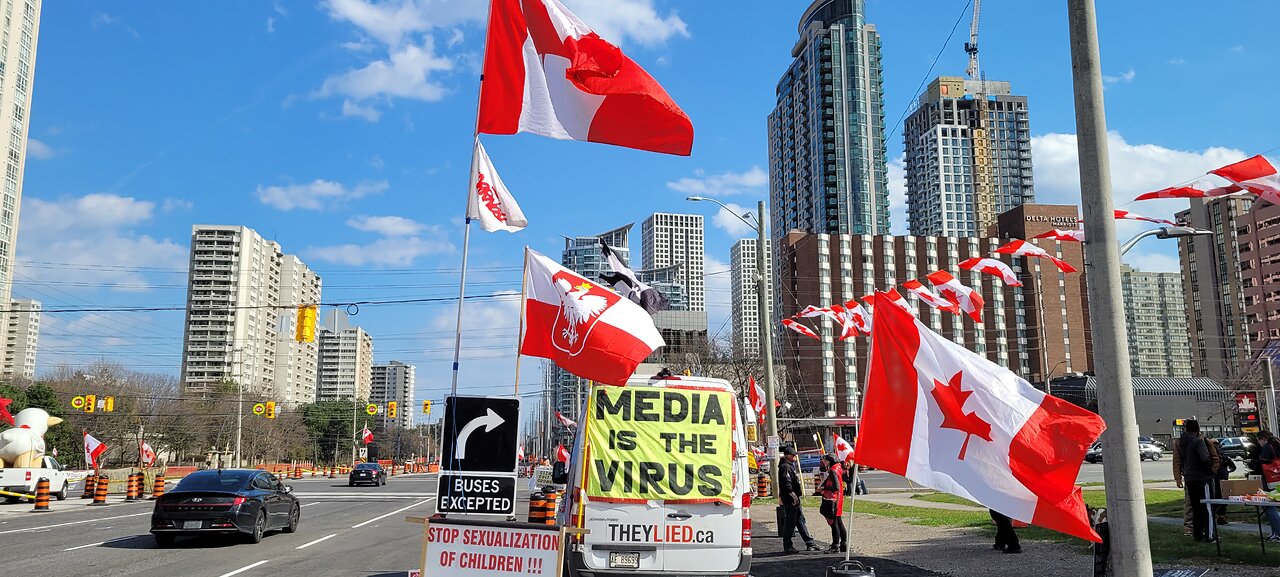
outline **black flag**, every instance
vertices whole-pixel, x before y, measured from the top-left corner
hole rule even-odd
[[[602,280],[612,286],[615,291],[644,308],[651,315],[658,311],[667,309],[669,305],[667,299],[658,291],[652,287],[640,281],[633,270],[624,265],[602,238],[600,242],[602,251],[613,272],[600,275]]]

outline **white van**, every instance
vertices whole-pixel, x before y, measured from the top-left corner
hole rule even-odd
[[[742,577],[748,576],[752,557],[750,506],[753,485],[749,470],[741,401],[734,397],[731,462],[725,468],[732,471],[732,503],[670,503],[652,500],[638,503],[594,502],[586,495],[582,463],[585,433],[592,415],[586,415],[579,426],[570,461],[566,498],[561,499],[557,523],[566,526],[587,528],[590,533],[572,541],[565,558],[570,577],[594,577],[598,575],[638,575],[642,576],[675,575]],[[733,392],[729,382],[719,379],[679,376],[651,379],[632,376],[625,387],[646,388],[689,388]]]

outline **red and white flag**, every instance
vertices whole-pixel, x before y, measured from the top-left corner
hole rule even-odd
[[[752,375],[749,379],[748,396],[751,407],[757,415],[764,415],[766,407],[765,393],[762,387],[756,381]]]
[[[1185,185],[1170,187],[1147,193],[1138,196],[1134,201],[1158,199],[1187,198],[1202,198],[1228,195],[1243,191],[1243,187],[1233,184],[1222,186],[1210,178],[1203,177]]]
[[[361,434],[361,437],[365,445],[371,444],[374,439],[374,435],[368,428],[366,423]]]
[[[815,332],[807,326],[791,318],[782,319],[782,324],[787,328],[800,334],[816,340],[821,340],[821,337]]]
[[[882,293],[873,293],[862,298],[867,304],[867,308],[872,309],[873,314],[877,294],[882,294],[893,304],[905,311],[910,313],[914,316],[917,316],[917,312],[895,288],[891,288]]]
[[[926,276],[928,280],[937,288],[940,295],[948,301],[952,303],[961,311],[966,312],[975,322],[982,323],[982,310],[985,301],[977,291],[965,285],[948,272],[944,271],[937,271]]]
[[[1090,527],[1080,489],[1074,484],[1085,452],[1105,428],[1102,419],[1096,414],[1039,391],[1013,373],[931,331],[919,321],[890,307],[877,306],[865,405],[855,453],[855,462],[902,476],[928,487],[969,499],[1012,518],[1093,541],[1101,541]]]
[[[834,452],[838,462],[845,462],[852,458],[854,453],[854,447],[837,434],[834,438],[833,445]]]
[[[515,232],[524,229],[529,223],[513,197],[503,183],[478,137],[475,144],[467,209],[467,217],[478,221],[483,229],[488,232],[502,231]]]
[[[913,280],[905,281],[901,286],[913,294],[921,301],[933,308],[937,310],[959,314],[959,307],[954,303],[932,292],[917,280]]]
[[[558,411],[556,411],[556,417],[558,421],[563,427],[568,428],[576,428],[578,423],[566,417]]]
[[[853,329],[859,334],[869,336],[872,329],[872,316],[869,310],[861,304],[858,300],[854,299],[847,302],[843,305],[844,311],[844,318],[846,322],[846,333],[848,330],[848,325],[851,324]]]
[[[517,450],[517,461],[525,461],[525,454],[523,444],[519,444]]]
[[[1280,205],[1280,175],[1275,167],[1264,156],[1258,155],[1248,159],[1210,171],[1210,173],[1224,178],[1238,185],[1244,189],[1274,204]]]
[[[149,444],[143,440],[140,445],[140,461],[144,467],[148,467],[154,464],[157,458],[157,454]]]
[[[105,453],[109,447],[84,431],[83,437],[85,460],[85,464],[96,470],[99,468],[98,458]]]
[[[554,138],[595,142],[676,155],[689,156],[693,141],[693,127],[689,118],[647,72],[563,6],[559,0],[492,0],[491,5],[479,113],[479,132],[493,134],[531,133]]]
[[[1084,231],[1077,229],[1066,230],[1058,229],[1054,229],[1038,235],[1032,238],[1039,239],[1044,238],[1067,242],[1084,242]]]
[[[612,385],[624,385],[639,363],[665,343],[649,314],[634,302],[561,266],[540,253],[526,248],[526,293],[524,297],[525,325],[520,350],[521,354],[550,359],[559,367],[582,378]]]
[[[567,464],[570,459],[570,454],[568,450],[562,444],[558,444],[556,451],[556,457],[557,461],[562,462]]]
[[[1009,265],[1000,260],[991,258],[971,258],[961,262],[958,266],[964,270],[974,270],[1000,278],[1007,286],[1016,287],[1020,287],[1024,285],[1017,277]]]
[[[1176,226],[1175,222],[1169,220],[1150,217],[1145,216],[1124,210],[1113,210],[1114,218],[1117,219],[1142,221],[1170,226]]]
[[[832,312],[830,308],[821,308],[814,305],[808,305],[792,317],[794,318],[811,318],[825,316],[831,316]]]
[[[1051,255],[1046,251],[1035,244],[1020,239],[1016,239],[996,249],[996,253],[1040,258],[1048,260],[1054,263],[1061,272],[1068,273],[1078,272],[1072,265],[1058,258]]]

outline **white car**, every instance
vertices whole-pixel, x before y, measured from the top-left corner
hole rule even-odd
[[[1139,447],[1140,461],[1147,460],[1157,461],[1161,459],[1163,452],[1161,448],[1153,443],[1140,442]]]

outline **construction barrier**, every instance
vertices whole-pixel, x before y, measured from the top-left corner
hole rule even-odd
[[[90,499],[93,497],[97,481],[97,476],[91,473],[84,479],[84,489],[80,499]]]
[[[135,473],[130,473],[128,477],[125,501],[130,502],[136,501],[137,479]]]
[[[558,502],[565,491],[559,490],[555,490],[548,493],[546,499],[544,515],[544,523],[547,525],[555,525],[556,521],[556,511],[558,507]]]
[[[770,487],[770,480],[768,476],[760,473],[757,478],[757,497],[766,497],[769,495]]]
[[[540,492],[535,492],[530,495],[528,522],[532,524],[545,524],[546,520],[546,509],[547,501],[544,494]]]
[[[332,479],[336,478],[335,469],[334,467],[329,467],[328,470],[328,478]]]
[[[103,506],[107,505],[107,498],[109,486],[109,478],[105,475],[99,475],[97,478],[97,482],[92,502],[89,506]]]
[[[152,494],[149,499],[153,500],[158,499],[164,495],[165,489],[165,478],[163,473],[156,475],[154,480]]]
[[[33,512],[46,512],[50,511],[49,503],[50,499],[49,490],[50,486],[50,482],[48,478],[42,477],[37,480],[35,503]]]

